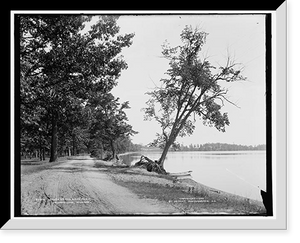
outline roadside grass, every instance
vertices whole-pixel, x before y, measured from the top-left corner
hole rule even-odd
[[[45,169],[51,168],[53,166],[58,165],[65,162],[69,160],[83,160],[90,159],[90,156],[85,154],[81,155],[69,156],[67,156],[58,157],[56,162],[49,162],[49,157],[45,157],[47,158],[43,161],[40,161],[39,158],[26,159],[22,159],[20,162],[21,171],[21,175],[25,174],[29,174],[34,173],[41,171]]]
[[[21,175],[36,173],[40,171],[44,170],[53,166],[58,165],[66,161],[72,158],[67,156],[65,157],[58,157],[57,161],[55,162],[49,162],[49,158],[45,158],[47,159],[43,161],[38,161],[40,160],[36,158],[32,159],[29,159],[21,160],[21,166],[20,164],[21,170]]]
[[[113,173],[108,173],[114,180],[114,182],[129,189],[142,198],[152,199],[166,202],[178,209],[184,214],[191,215],[212,215],[216,214],[221,215],[259,215],[263,216],[267,214],[262,202],[261,202],[246,198],[233,194],[216,190],[196,182],[192,180],[188,179],[178,183],[174,183],[172,179],[168,176],[160,175],[159,176],[140,173],[138,174],[133,173],[131,168],[129,172],[125,169],[119,170],[113,169]],[[165,180],[163,183],[159,178],[164,178]]]

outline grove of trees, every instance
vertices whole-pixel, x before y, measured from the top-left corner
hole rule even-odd
[[[125,110],[130,108],[128,102],[120,103],[118,99],[111,94],[111,90],[117,85],[117,80],[121,73],[128,66],[120,54],[122,49],[131,45],[134,34],[128,34],[120,35],[117,23],[118,16],[111,15],[94,16],[98,20],[86,31],[85,26],[92,20],[93,16],[75,15],[59,15],[55,14],[31,15],[16,15],[16,33],[19,37],[20,74],[19,78],[20,86],[20,114],[21,154],[35,153],[43,161],[47,152],[50,157],[50,162],[56,161],[60,154],[74,155],[82,151],[88,152],[97,156],[102,156],[108,153],[114,158],[117,152],[135,148],[130,139],[130,135],[136,133],[128,123]]]

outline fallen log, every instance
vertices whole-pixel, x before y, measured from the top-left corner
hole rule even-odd
[[[142,166],[146,168],[148,172],[155,172],[159,174],[167,174],[167,173],[163,167],[161,167],[161,166],[157,160],[154,161],[143,155],[142,155],[139,162],[136,163],[135,166]]]

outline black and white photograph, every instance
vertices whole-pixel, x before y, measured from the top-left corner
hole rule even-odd
[[[75,218],[129,218],[214,218],[273,219],[276,202],[274,163],[273,111],[275,106],[271,101],[274,82],[272,55],[272,14],[262,12],[220,13],[198,12],[116,12],[20,11],[13,14],[15,118],[14,140],[14,217],[26,218],[69,217]]]

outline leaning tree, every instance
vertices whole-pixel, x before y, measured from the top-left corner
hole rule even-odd
[[[227,113],[222,113],[221,109],[225,102],[233,103],[226,97],[228,90],[221,82],[233,82],[246,79],[241,74],[242,68],[236,63],[229,58],[224,66],[216,67],[211,64],[206,58],[201,59],[199,54],[206,40],[208,34],[196,28],[194,29],[190,26],[186,26],[180,36],[182,41],[182,45],[171,48],[168,44],[163,45],[162,55],[169,60],[170,67],[167,71],[168,78],[161,79],[161,86],[156,88],[152,91],[146,93],[151,96],[144,111],[146,120],[154,120],[160,124],[162,131],[153,142],[152,145],[161,147],[163,151],[158,163],[164,169],[164,162],[170,147],[176,146],[176,138],[192,134],[195,128],[196,116],[202,120],[204,125],[214,126],[219,131],[225,132],[225,126],[229,126],[229,121]]]

